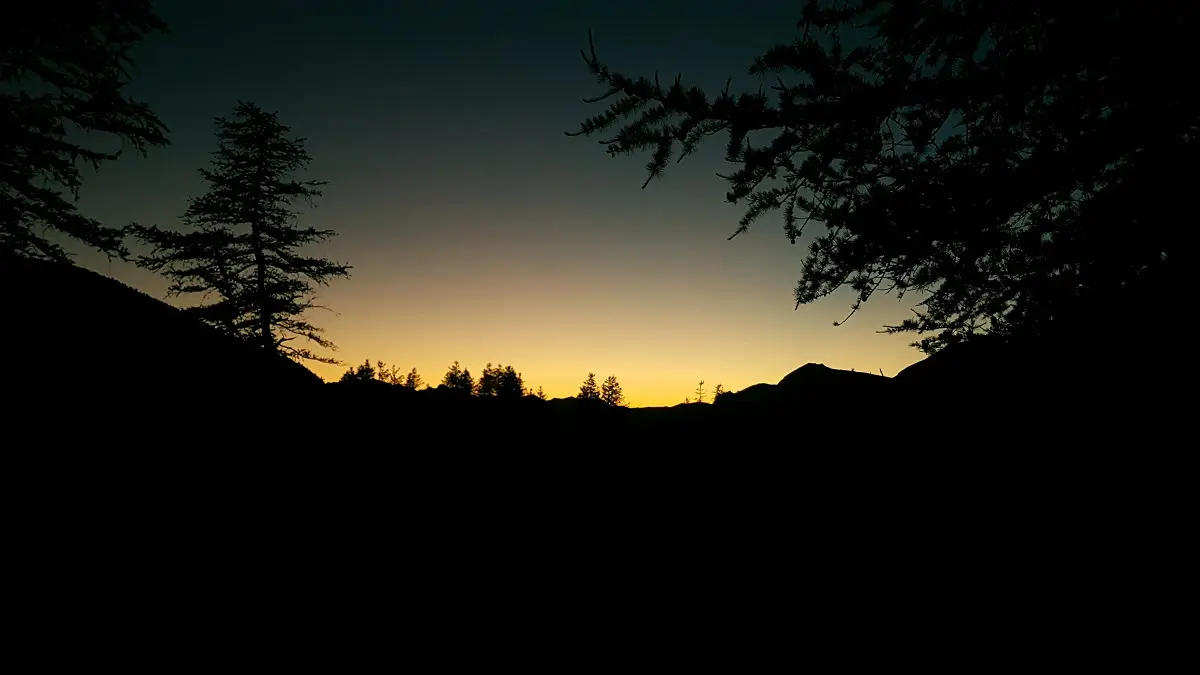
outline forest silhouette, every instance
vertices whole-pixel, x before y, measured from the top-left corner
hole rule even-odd
[[[1189,402],[1179,305],[1186,303],[1182,248],[1200,128],[1200,98],[1168,73],[1194,71],[1197,2],[823,2],[800,2],[794,42],[766,46],[750,68],[769,84],[758,91],[709,91],[654,74],[625,75],[602,59],[605,36],[587,35],[578,92],[559,92],[565,104],[595,81],[596,114],[566,133],[614,155],[646,156],[644,189],[707,142],[725,143],[727,201],[745,209],[732,236],[777,215],[800,260],[796,307],[851,288],[850,315],[883,294],[921,296],[912,319],[880,330],[914,337],[914,363],[892,377],[807,363],[736,392],[702,379],[673,406],[641,407],[616,372],[581,372],[574,395],[551,398],[514,363],[448,363],[443,374],[380,360],[343,364],[321,326],[316,289],[355,282],[353,263],[324,256],[337,231],[305,225],[303,212],[337,187],[308,174],[308,145],[288,114],[243,99],[213,121],[213,155],[177,223],[103,223],[76,207],[85,172],[124,159],[84,144],[93,132],[147,154],[170,143],[169,122],[126,94],[133,47],[168,28],[146,0],[47,2],[0,8],[0,287],[5,291],[3,442],[14,500],[13,582],[39,596],[15,616],[58,648],[99,659],[115,650],[230,663],[278,630],[311,668],[314,649],[342,650],[327,662],[341,669],[400,614],[421,649],[502,654],[466,638],[537,630],[521,613],[549,616],[551,644],[579,612],[649,635],[677,628],[654,604],[719,623],[797,627],[779,614],[803,608],[830,632],[899,663],[892,642],[974,660],[1040,662],[1049,649],[1145,668],[1179,629],[1157,603],[1180,598],[1190,511]],[[65,240],[162,276],[170,286],[160,299],[72,262]],[[303,364],[338,363],[345,374],[326,383]],[[751,595],[774,606],[747,610]]]
[[[1004,486],[1025,480],[1018,512],[1032,514],[1067,499],[1100,500],[1103,471],[1127,471],[1125,488],[1146,476],[1129,455],[1175,446],[1185,416],[1184,398],[1174,393],[1185,331],[1169,326],[1184,287],[1182,239],[1200,115],[1192,92],[1154,76],[1168,64],[1191,64],[1196,11],[1189,3],[1097,2],[1081,14],[1065,3],[1012,3],[802,3],[794,42],[765,48],[750,70],[774,83],[756,92],[714,91],[612,69],[590,33],[580,68],[582,95],[589,71],[597,83],[597,113],[566,133],[600,142],[609,155],[647,155],[645,187],[715,136],[725,143],[729,202],[745,208],[733,236],[777,213],[801,260],[796,307],[849,287],[855,294],[848,316],[879,295],[921,295],[913,318],[881,330],[914,336],[914,364],[892,377],[803,363],[777,380],[730,392],[717,380],[701,381],[674,406],[640,407],[617,373],[580,372],[577,394],[552,399],[514,363],[449,364],[443,374],[380,361],[348,365],[340,380],[324,383],[304,362],[338,363],[336,347],[322,331],[315,291],[326,284],[354,284],[352,263],[315,254],[338,233],[306,225],[299,209],[317,207],[327,183],[308,174],[306,139],[288,125],[288,113],[237,100],[214,123],[214,151],[177,223],[102,223],[76,208],[85,166],[101,169],[121,154],[91,149],[70,128],[110,135],[142,154],[170,143],[169,125],[125,93],[131,49],[146,36],[168,30],[149,2],[112,0],[73,8],[71,21],[55,19],[56,3],[39,3],[22,22],[3,21],[0,72],[0,281],[6,291],[7,447],[67,446],[94,472],[123,476],[171,503],[199,496],[206,481],[238,479],[238,502],[252,512],[266,490],[298,503],[325,489],[371,501],[398,490],[387,481],[402,473],[412,494],[454,493],[545,504],[660,504],[659,514],[688,510],[694,530],[732,521],[733,507],[779,500],[759,513],[781,514],[790,494],[817,501],[854,493],[882,502],[939,498],[950,511],[985,502],[1011,503]],[[61,243],[69,241],[164,276],[174,305],[75,264]],[[136,465],[104,449],[113,443],[153,452]],[[63,483],[90,494],[88,470]],[[168,459],[174,487],[159,486]],[[840,515],[870,511],[866,501]]]
[[[1150,37],[1129,38],[1130,25],[1154,26],[1154,44],[1178,49],[1192,14],[1170,3],[1151,13],[1124,2],[1102,2],[1085,18],[1061,8],[1022,4],[1000,16],[970,3],[929,6],[806,2],[794,42],[768,48],[749,70],[778,83],[757,93],[707,92],[675,80],[626,76],[604,64],[591,37],[582,59],[604,90],[587,102],[609,105],[568,135],[598,137],[610,155],[649,153],[644,189],[674,161],[683,161],[712,136],[725,136],[730,202],[746,207],[733,237],[776,210],[793,245],[810,229],[822,229],[807,245],[794,298],[798,307],[849,286],[856,294],[849,316],[877,294],[924,293],[912,318],[883,331],[913,333],[928,359],[899,374],[892,383],[919,380],[929,390],[982,378],[970,397],[988,397],[1008,386],[1037,389],[1030,377],[1089,394],[1101,379],[1109,392],[1155,386],[1151,367],[1098,376],[1102,342],[1174,354],[1173,334],[1147,338],[1136,321],[1115,319],[1114,312],[1159,313],[1180,283],[1174,201],[1186,188],[1184,166],[1195,150],[1196,105],[1178,91],[1143,75],[1174,56],[1147,48]],[[352,265],[306,254],[337,233],[301,224],[298,206],[316,207],[326,181],[303,175],[311,157],[280,114],[242,100],[214,122],[215,152],[177,226],[102,223],[79,212],[71,198],[82,184],[80,161],[97,168],[119,157],[73,142],[67,127],[107,133],[143,153],[169,143],[168,127],[147,107],[124,94],[131,49],[147,35],[168,30],[148,2],[100,3],[68,23],[36,22],[11,35],[4,59],[5,142],[2,246],[14,288],[52,277],[68,295],[99,293],[95,309],[129,308],[129,332],[148,336],[165,316],[212,342],[200,324],[229,339],[216,353],[246,352],[233,342],[259,346],[261,366],[247,366],[241,358],[216,359],[194,383],[219,374],[233,383],[266,371],[292,372],[278,360],[336,362],[335,347],[317,324],[316,287],[350,278]],[[484,366],[477,380],[458,362],[426,386],[420,373],[369,363],[350,368],[329,390],[376,383],[371,392],[400,388],[448,401],[460,394],[503,401],[545,397],[512,366]],[[160,274],[170,281],[168,296],[188,300],[176,316],[144,302],[96,275],[50,268],[73,263],[47,231]],[[774,385],[682,392],[681,401],[716,404],[778,396],[802,372],[813,372],[812,394],[845,381],[872,393],[886,378],[800,370]],[[38,386],[65,333],[47,316],[19,346],[30,357],[26,386]],[[111,340],[109,349],[136,372],[174,367],[171,357],[149,358],[145,340]],[[583,373],[577,399],[624,407],[629,400],[615,374],[602,383]],[[179,339],[170,349],[199,357],[207,349]],[[33,292],[22,311],[62,314],[39,304]]]

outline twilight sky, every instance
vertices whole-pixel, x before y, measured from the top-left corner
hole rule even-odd
[[[686,82],[717,89],[732,75],[734,90],[759,86],[745,71],[756,54],[793,36],[797,3],[784,1],[464,1],[160,0],[156,6],[173,33],[149,38],[137,51],[131,94],[148,102],[170,129],[171,147],[114,161],[86,179],[80,205],[86,214],[118,227],[131,221],[175,227],[189,197],[204,190],[196,169],[206,165],[214,145],[212,117],[228,114],[238,99],[257,101],[306,139],[313,161],[305,177],[328,180],[325,196],[301,221],[341,233],[318,252],[353,265],[352,276],[321,289],[318,301],[334,309],[311,317],[339,347],[336,356],[351,365],[370,358],[417,369],[433,384],[456,359],[477,375],[486,362],[510,364],[552,397],[573,395],[588,372],[618,375],[632,406],[671,405],[690,395],[699,380],[737,390],[758,382],[773,382],[807,361],[892,375],[921,356],[908,345],[914,336],[885,336],[875,331],[908,315],[910,305],[881,295],[840,328],[851,298],[844,293],[795,311],[791,296],[806,241],[790,246],[777,213],[728,242],[743,207],[724,203],[723,136],[643,190],[645,156],[609,158],[594,139],[563,136],[602,108],[579,100],[602,92],[577,54],[593,28],[599,54],[611,67],[631,75],[683,73]],[[151,273],[80,251],[78,262],[162,298],[167,284]],[[335,379],[346,367],[307,364],[325,379]]]

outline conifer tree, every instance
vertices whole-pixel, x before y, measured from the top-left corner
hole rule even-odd
[[[398,385],[403,384],[403,377],[399,374],[397,365],[389,365],[378,359],[375,369],[375,379],[389,384]]]
[[[1114,306],[1137,303],[1146,319],[1173,311],[1172,301],[1189,273],[1190,246],[1178,219],[1192,210],[1192,174],[1184,169],[1200,161],[1200,120],[1193,88],[1167,74],[1196,70],[1195,36],[1199,17],[1194,0],[1098,0],[1081,7],[1060,2],[905,2],[804,0],[796,17],[780,17],[797,28],[794,40],[765,48],[749,69],[756,91],[705,91],[699,87],[619,73],[598,58],[594,44],[582,57],[603,88],[600,95],[586,101],[608,105],[569,135],[599,135],[610,156],[647,152],[645,186],[713,136],[724,136],[725,160],[735,167],[727,176],[726,200],[746,207],[731,239],[764,215],[779,210],[789,242],[803,241],[801,271],[794,295],[797,308],[845,288],[854,292],[850,315],[876,293],[916,294],[916,315],[887,329],[925,335],[915,345],[928,352],[981,333],[1013,335],[1075,334],[1110,325]]]
[[[364,360],[364,363],[356,367],[352,367],[343,373],[339,381],[342,383],[357,383],[372,382],[377,378],[378,372],[370,363],[369,360]]]
[[[582,384],[577,398],[584,399],[600,399],[600,394],[594,373],[589,373],[583,384]]]
[[[462,390],[470,393],[474,393],[476,389],[475,381],[468,369],[461,368],[459,362],[455,361],[449,368],[442,381],[442,385],[452,389]]]
[[[149,226],[130,225],[129,232],[153,249],[139,258],[139,264],[171,279],[170,294],[204,294],[204,299],[191,311],[216,326],[265,348],[295,358],[337,364],[334,358],[317,354],[307,347],[289,344],[299,337],[328,350],[337,349],[305,315],[317,306],[314,299],[315,287],[349,275],[349,266],[301,253],[301,249],[334,237],[335,231],[297,224],[300,213],[292,208],[297,201],[313,207],[325,181],[293,179],[294,174],[306,168],[310,160],[302,138],[289,138],[290,128],[280,123],[277,113],[268,112],[252,102],[238,102],[231,117],[216,117],[217,150],[213,153],[212,168],[199,169],[209,191],[191,200],[182,219],[186,229],[180,232]]]
[[[520,374],[510,365],[506,366],[498,364],[494,366],[489,362],[485,367],[475,387],[475,393],[480,396],[492,396],[506,398],[520,398],[524,392],[524,383]]]
[[[625,402],[621,387],[615,375],[610,375],[605,380],[601,386],[600,395],[600,399],[612,406],[622,406]]]
[[[127,256],[120,229],[109,227],[78,212],[76,205],[82,185],[81,164],[96,169],[122,155],[120,150],[106,151],[80,143],[96,134],[108,134],[144,156],[149,147],[167,145],[166,127],[146,104],[130,98],[123,89],[129,80],[130,50],[152,33],[168,31],[147,0],[108,0],[101,2],[67,3],[51,1],[0,3],[0,252],[69,263],[67,250],[45,236],[49,232],[74,240],[112,256]]]
[[[538,398],[542,400],[547,400],[547,396],[544,392],[542,387],[540,385],[538,389],[534,395]]]
[[[421,388],[424,383],[415,366],[404,378],[402,385],[403,386],[409,389],[415,390]]]
[[[500,371],[499,367],[493,367],[492,363],[488,361],[475,384],[474,393],[478,396],[496,396]]]
[[[523,378],[520,372],[516,371],[511,365],[506,365],[500,374],[497,389],[497,395],[506,398],[520,398],[525,393],[525,387]]]

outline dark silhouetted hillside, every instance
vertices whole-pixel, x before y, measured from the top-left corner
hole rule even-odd
[[[177,401],[209,399],[215,409],[235,393],[278,392],[321,385],[321,379],[298,363],[231,338],[159,300],[115,280],[77,266],[24,259],[8,259],[0,268],[0,282],[8,295],[4,353],[18,356],[3,375],[9,386],[25,392],[53,393],[57,400],[86,404],[86,398],[95,396],[141,400]]]
[[[868,373],[829,368],[823,364],[809,363],[784,376],[777,384],[760,383],[739,391],[724,394],[716,400],[719,406],[775,405],[791,403],[796,404],[818,404],[822,401],[843,400],[845,396],[874,395],[890,389],[892,382],[890,378]]]
[[[220,507],[233,521],[241,510],[286,504],[297,524],[341,512],[340,531],[366,537],[394,514],[411,509],[439,520],[490,522],[492,512],[567,528],[568,504],[605,517],[622,508],[633,521],[650,502],[675,527],[703,528],[753,504],[772,502],[770,514],[787,515],[787,501],[800,494],[811,508],[827,508],[849,493],[871,494],[875,504],[916,498],[936,485],[939,503],[928,506],[934,516],[953,518],[965,502],[1007,509],[1005,487],[1019,478],[1046,495],[1090,495],[1120,458],[1168,451],[1180,425],[1180,406],[1159,407],[1167,390],[1148,386],[1161,371],[1145,366],[1121,370],[1096,360],[1094,372],[1109,375],[1081,382],[1047,366],[1063,348],[1014,347],[1009,342],[950,348],[893,378],[808,364],[782,377],[778,384],[760,384],[720,396],[715,403],[639,409],[610,406],[598,400],[483,397],[444,387],[422,390],[376,382],[323,384],[302,366],[224,337],[164,303],[106,277],[75,267],[23,261],[5,265],[0,273],[10,296],[4,351],[14,359],[5,374],[9,405],[8,443],[83,440],[98,450],[117,442],[146,454],[77,453],[68,471],[45,474],[70,489],[111,499],[93,479],[97,472],[137,493],[136,512],[146,503],[173,504],[177,515],[213,507],[206,491],[220,483],[226,492]],[[866,516],[872,502],[838,506],[838,518]],[[1073,363],[1087,363],[1093,352],[1076,347]],[[37,423],[12,410],[38,411]],[[94,406],[105,414],[85,415]]]

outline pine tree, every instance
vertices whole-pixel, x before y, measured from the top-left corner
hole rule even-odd
[[[577,398],[584,399],[600,399],[600,394],[594,373],[589,373],[583,384],[582,384]]]
[[[701,380],[699,383],[697,388],[694,393],[696,394],[696,401],[703,404],[705,395],[704,380]]]
[[[442,381],[442,385],[449,388],[473,393],[477,390],[474,379],[468,370],[462,369],[458,361],[455,361],[449,368]]]
[[[144,156],[150,146],[167,146],[166,127],[147,105],[128,97],[124,91],[132,59],[128,52],[153,32],[167,32],[167,27],[146,0],[111,0],[67,5],[54,2],[0,3],[0,253],[69,262],[68,252],[44,235],[48,230],[113,256],[127,256],[120,228],[109,227],[78,212],[76,205],[82,184],[81,163],[94,169],[121,156],[121,151],[102,151],[75,142],[94,133],[111,135]]]
[[[535,394],[537,398],[543,400],[547,400],[547,396],[544,392],[542,387],[540,385]]]
[[[484,397],[491,396],[496,396],[500,371],[499,367],[494,368],[491,362],[487,362],[475,385],[474,391],[475,395]]]
[[[506,366],[498,364],[494,366],[489,362],[485,367],[475,387],[475,394],[481,396],[492,396],[506,398],[520,398],[524,392],[524,384],[521,375],[510,365]]]
[[[375,376],[377,380],[390,384],[397,385],[403,384],[403,378],[398,371],[398,366],[385,364],[382,360],[378,360],[375,368],[376,374]]]
[[[422,387],[424,383],[415,366],[405,377],[402,386],[409,389],[416,390]]]
[[[605,90],[592,101],[609,105],[569,135],[602,135],[610,156],[649,153],[645,186],[712,136],[726,134],[725,159],[737,168],[727,176],[726,200],[746,206],[731,239],[768,212],[779,210],[790,242],[808,239],[794,296],[797,308],[847,287],[854,292],[849,315],[877,293],[919,294],[916,316],[886,329],[926,335],[915,344],[928,353],[980,333],[1037,335],[1109,328],[1114,307],[1138,304],[1143,318],[1173,311],[1171,303],[1188,276],[1191,245],[1177,219],[1192,210],[1191,167],[1200,161],[1197,106],[1192,88],[1162,78],[1195,68],[1196,2],[1179,0],[1151,3],[1098,0],[1081,12],[1070,2],[936,2],[898,3],[803,1],[794,40],[769,48],[751,65],[750,75],[772,82],[756,92],[717,92],[615,72],[597,58],[594,42],[583,58]]]
[[[305,317],[308,311],[319,307],[314,300],[315,287],[349,275],[350,266],[300,254],[301,248],[330,239],[336,232],[295,223],[300,214],[291,207],[297,201],[313,206],[325,181],[292,179],[292,175],[306,168],[311,159],[304,148],[305,138],[289,138],[290,128],[279,122],[277,113],[268,113],[252,102],[238,102],[231,118],[216,117],[217,148],[210,169],[199,169],[209,191],[190,200],[183,218],[184,232],[132,225],[129,232],[154,249],[139,258],[139,264],[171,279],[170,294],[200,293],[216,299],[192,309],[199,317],[239,337],[294,358],[337,364],[337,360],[288,343],[300,337],[329,351],[337,348]]]
[[[511,365],[508,365],[499,370],[497,378],[496,395],[500,397],[510,399],[519,398],[524,394],[525,388],[523,379],[520,373],[516,371]]]
[[[601,386],[600,399],[612,406],[622,406],[625,402],[621,387],[615,375],[610,375],[605,380]]]
[[[342,375],[339,381],[343,383],[361,383],[374,381],[377,377],[378,371],[370,364],[369,360],[365,360],[360,366],[350,368]]]
[[[459,380],[461,376],[462,371],[458,361],[455,361],[452,365],[448,367],[447,371],[443,377],[441,384],[443,386],[454,388]]]

